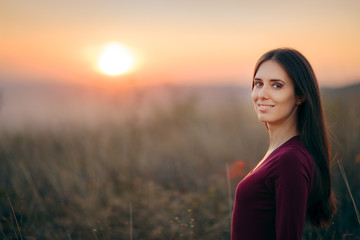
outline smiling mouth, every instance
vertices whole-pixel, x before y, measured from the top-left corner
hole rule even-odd
[[[258,105],[259,110],[267,110],[272,108],[276,105],[268,105],[258,104]]]

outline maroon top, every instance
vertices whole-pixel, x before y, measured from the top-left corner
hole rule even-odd
[[[246,176],[237,186],[232,222],[232,240],[268,240],[272,239],[281,240],[301,240],[306,215],[307,201],[310,192],[312,188],[314,172],[314,164],[311,156],[301,141],[299,136],[295,136],[276,149],[262,162],[260,166]]]

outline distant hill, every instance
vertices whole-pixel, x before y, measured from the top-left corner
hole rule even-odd
[[[66,124],[70,123],[94,125],[105,121],[122,121],[128,114],[136,112],[141,115],[149,114],[156,107],[166,108],[177,102],[192,99],[199,109],[215,111],[219,108],[234,105],[240,105],[252,108],[250,95],[252,88],[235,85],[177,85],[165,84],[145,87],[123,86],[108,86],[102,87],[96,86],[74,85],[57,83],[1,82],[0,87],[0,128],[14,128],[36,125],[41,126]],[[360,101],[360,83],[339,88],[322,88],[321,93],[325,103],[334,100],[358,105]]]
[[[359,79],[359,83],[357,83],[349,85],[342,87],[334,88],[330,88],[326,87],[321,89],[321,91],[324,97],[338,96],[342,96],[346,97],[348,96],[359,95],[360,98],[360,81]]]

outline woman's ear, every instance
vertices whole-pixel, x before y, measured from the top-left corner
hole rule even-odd
[[[297,103],[296,103],[298,106],[302,104],[305,100],[305,96],[299,96],[297,100]]]

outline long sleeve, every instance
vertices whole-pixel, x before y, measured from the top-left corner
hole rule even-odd
[[[276,149],[260,164],[258,168],[248,174],[238,185],[236,192],[234,209],[232,223],[232,240],[262,240],[266,239],[277,240],[301,240],[306,215],[307,205],[307,200],[312,188],[314,176],[314,163],[311,156],[301,141],[299,137],[294,137]]]
[[[281,240],[296,239],[301,240],[306,215],[307,201],[311,188],[311,175],[312,177],[311,167],[307,166],[307,162],[302,161],[304,157],[300,152],[290,150],[290,151],[285,152],[277,162],[276,173],[275,171],[276,176],[274,180],[276,205],[276,218],[275,222],[276,228],[276,239]]]

